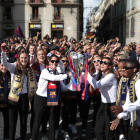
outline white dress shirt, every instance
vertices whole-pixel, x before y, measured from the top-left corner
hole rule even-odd
[[[67,74],[62,74],[58,75],[50,74],[48,70],[46,68],[42,70],[38,84],[38,88],[36,94],[43,97],[47,97],[47,91],[48,81],[60,81],[60,86],[61,90],[65,92],[67,89],[68,91],[67,87],[63,82],[63,80],[67,79]]]
[[[118,118],[123,118],[127,115],[126,114],[130,112],[130,116],[131,120],[130,118],[130,124],[134,125],[132,124],[133,120],[133,111],[137,110],[136,111],[136,114],[137,124],[140,128],[140,79],[138,79],[135,84],[135,92],[136,98],[137,100],[133,103],[130,102],[129,95],[129,89],[127,85],[127,95],[125,104],[121,107],[123,107],[123,112],[121,113],[119,113]]]
[[[5,68],[10,72],[11,76],[11,86],[12,84],[14,75],[16,66],[16,64],[7,62],[7,59],[4,51],[3,53],[2,51],[1,56],[1,60],[2,66],[3,64]],[[27,84],[27,77],[25,74],[24,79],[23,85],[22,89],[21,94],[24,94],[28,92],[27,87],[28,87]]]
[[[112,103],[116,102],[117,86],[117,79],[116,79],[114,74],[113,73],[107,74],[103,79],[103,75],[101,79],[102,80],[96,81],[97,80],[88,73],[88,79],[87,77],[88,82],[92,85],[95,90],[98,88],[100,89],[101,97],[103,103]]]

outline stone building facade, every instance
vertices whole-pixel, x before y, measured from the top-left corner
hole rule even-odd
[[[0,38],[7,38],[13,36],[14,32],[19,24],[26,38],[28,38],[32,36],[36,36],[37,31],[38,32],[42,32],[41,33],[40,39],[41,38],[47,34],[51,36],[52,38],[56,37],[59,38],[64,35],[68,35],[68,38],[75,37],[73,38],[78,39],[82,38],[83,26],[83,0],[68,0],[70,1],[64,0],[0,0]]]
[[[140,1],[138,0],[102,0],[102,1],[100,4],[98,9],[95,14],[95,18],[94,22],[93,22],[96,33],[96,34],[100,39],[100,41],[106,41],[109,39],[114,39],[115,37],[119,37],[122,44],[122,45],[126,45],[132,42],[140,43]]]

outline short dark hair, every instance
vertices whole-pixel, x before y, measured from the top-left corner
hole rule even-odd
[[[41,48],[43,46],[47,46],[49,44],[41,44]]]
[[[136,60],[127,60],[126,62],[130,64],[132,67],[137,68],[137,73],[139,70],[139,62]]]
[[[47,39],[47,37],[43,37],[43,41],[45,39]]]
[[[49,60],[53,59],[52,58],[52,57],[56,57],[58,60],[59,62],[59,57],[56,55],[54,54],[50,56]]]
[[[36,48],[38,47],[34,44],[30,44],[29,47],[29,49],[32,45],[33,46]]]

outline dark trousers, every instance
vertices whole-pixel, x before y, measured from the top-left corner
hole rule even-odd
[[[34,99],[30,102],[31,104],[31,113],[30,126],[30,130],[32,136],[32,132],[34,121],[35,116],[34,105]],[[46,128],[49,114],[48,116],[46,112],[45,112],[42,119],[42,131],[41,129],[42,134],[46,134]]]
[[[111,131],[113,130],[110,130],[111,121],[115,120],[114,114],[110,111],[110,107],[115,105],[117,103],[101,103],[101,105],[97,113],[95,128],[95,130],[96,136],[98,140],[117,140],[119,139],[119,135],[116,135],[116,131],[118,130]]]
[[[139,126],[138,131],[132,130],[131,129],[132,126],[129,126],[129,140],[140,140],[140,128]]]
[[[60,117],[61,106],[61,103],[60,100],[58,106],[56,106],[56,117],[55,130],[59,129],[59,125]]]
[[[32,140],[37,140],[38,138],[39,129],[42,122],[44,118],[43,117],[45,113],[50,114],[49,117],[49,140],[54,140],[55,138],[55,126],[56,110],[56,106],[47,106],[47,97],[42,97],[38,95],[35,95],[34,100],[34,104],[35,116],[33,128],[32,133]]]
[[[95,124],[98,110],[99,110],[101,103],[101,95],[96,95],[96,94],[95,92],[94,97],[92,97],[93,101],[93,105],[94,111],[93,116],[92,127],[95,128]]]
[[[74,125],[76,124],[76,120],[77,106],[77,99],[70,99],[62,98],[62,105],[63,103],[62,108],[62,121],[63,119],[62,126],[62,130],[68,131],[68,128],[69,122]]]
[[[3,133],[4,139],[9,139],[9,117],[8,108],[7,107],[1,108],[0,106],[0,111],[2,112],[4,120],[4,132]]]
[[[16,103],[11,101],[10,100],[8,104],[9,110],[9,140],[15,140],[15,139],[16,126],[18,117],[18,113],[19,111],[20,121],[20,138],[21,140],[25,140],[26,139],[27,123],[28,110],[29,106],[28,94],[27,93],[25,94],[21,94],[18,102]]]
[[[83,100],[81,100],[82,104],[82,129],[86,129],[87,127],[88,116],[91,103],[91,96],[90,98],[89,96],[87,101]]]
[[[130,120],[127,120],[121,119],[120,126],[121,134],[124,134],[125,135],[125,139],[128,140],[128,139],[129,135],[128,137],[129,131],[128,133],[129,129]]]

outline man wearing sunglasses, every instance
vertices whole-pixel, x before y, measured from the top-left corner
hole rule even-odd
[[[120,119],[128,117],[129,112],[130,114],[130,121],[129,136],[130,140],[136,140],[140,139],[140,73],[138,72],[139,68],[139,64],[137,60],[130,60],[126,62],[126,67],[124,67],[125,71],[124,74],[125,78],[129,78],[127,86],[127,95],[125,103],[122,107],[118,105],[110,107],[110,109],[114,114],[114,115],[118,117],[113,121],[111,122],[112,124],[110,128],[112,130],[116,129],[119,123],[120,123]]]

